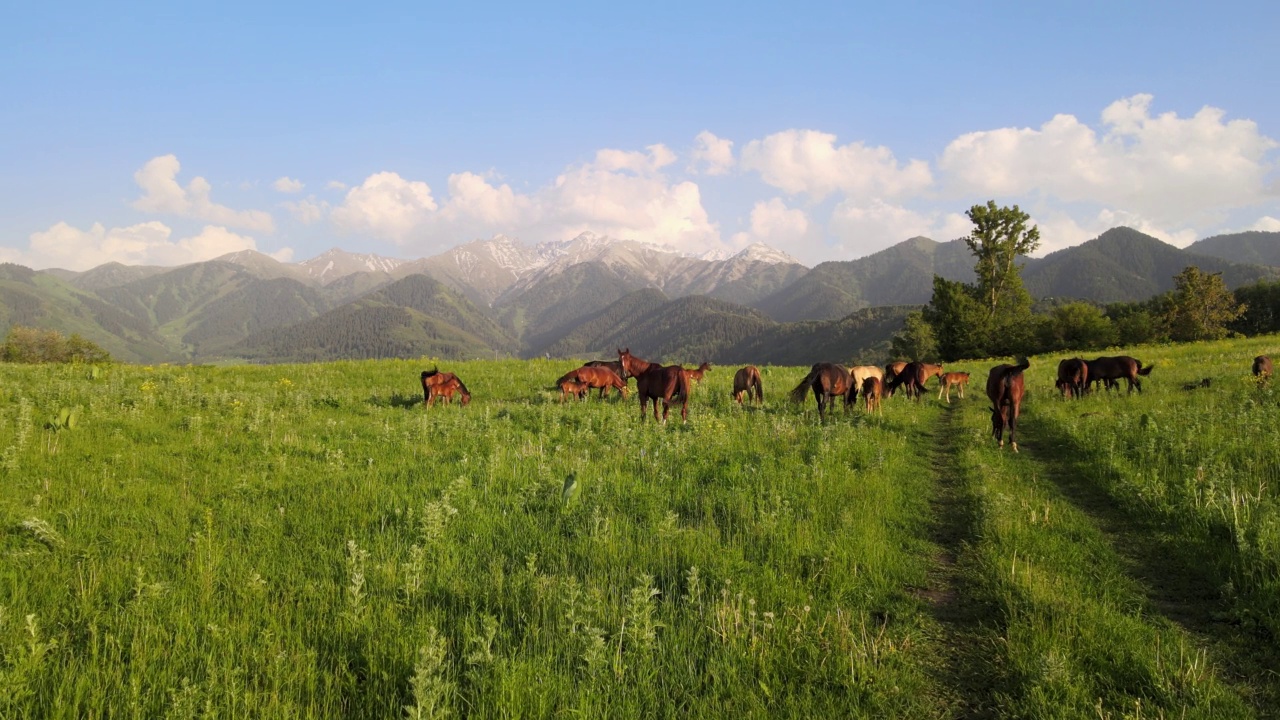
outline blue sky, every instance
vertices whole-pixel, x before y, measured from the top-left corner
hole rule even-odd
[[[1082,242],[1115,225],[1128,224],[1180,245],[1218,232],[1280,228],[1280,106],[1276,3],[1044,3],[751,4],[735,3],[558,4],[547,9],[505,4],[275,5],[240,3],[54,6],[32,3],[6,10],[0,49],[0,260],[83,269],[106,261],[173,265],[249,247],[297,261],[334,247],[401,257],[423,257],[471,239],[502,233],[530,242],[565,239],[586,230],[699,252],[766,242],[809,262],[859,257],[920,233],[942,241],[964,234],[963,210],[975,202],[1019,203],[1041,226],[1046,251]]]

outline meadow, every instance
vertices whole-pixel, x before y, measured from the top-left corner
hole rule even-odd
[[[763,367],[765,406],[740,408],[728,397],[734,368],[716,367],[695,390],[688,424],[641,422],[635,399],[560,403],[550,384],[574,363],[537,360],[441,364],[467,381],[472,405],[423,408],[417,374],[435,361],[380,361],[268,366],[0,366],[0,717],[974,717],[1267,717],[1280,705],[1274,638],[1280,629],[1280,457],[1273,438],[1280,396],[1248,378],[1251,357],[1280,349],[1273,338],[1127,350],[1156,368],[1139,395],[1104,394],[1064,402],[1052,387],[1058,356],[1032,358],[1017,454],[995,448],[981,385],[992,360],[947,366],[975,374],[964,401],[887,399],[880,417],[856,409],[819,423],[812,398],[801,407],[783,399],[808,368]],[[1208,376],[1211,388],[1182,389]]]

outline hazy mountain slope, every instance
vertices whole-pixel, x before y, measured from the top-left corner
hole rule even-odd
[[[779,323],[757,334],[745,338],[718,355],[726,363],[747,363],[785,365],[808,365],[818,362],[835,362],[843,364],[882,364],[888,359],[891,337],[901,329],[904,318],[920,306],[883,306],[860,310],[838,320]]]
[[[290,278],[275,278],[255,281],[208,303],[188,322],[190,329],[182,337],[183,341],[191,346],[192,357],[199,359],[207,359],[225,354],[234,344],[255,333],[273,328],[296,324],[315,317],[331,307],[320,290]]]
[[[1219,258],[1235,263],[1280,267],[1280,232],[1250,231],[1246,232],[1214,236],[1200,240],[1185,248],[1187,252]]]
[[[610,349],[610,343],[621,342],[621,334],[635,320],[666,304],[670,300],[660,291],[653,288],[646,288],[631,293],[593,314],[529,337],[525,345],[527,357],[538,357],[548,353],[554,357],[582,357],[602,353],[608,355],[613,353],[617,345]]]
[[[95,291],[109,287],[114,287],[169,271],[171,268],[156,266],[128,266],[114,261],[82,272],[77,272],[58,269],[49,269],[40,271],[58,277],[70,285],[82,290]]]
[[[1121,227],[1109,230],[1093,240],[1028,262],[1021,274],[1028,291],[1036,298],[1057,297],[1080,298],[1097,302],[1128,302],[1141,300],[1172,289],[1174,276],[1191,264],[1207,272],[1221,272],[1229,288],[1280,275],[1280,271],[1255,265],[1237,265],[1221,259],[1187,252],[1130,228]]]
[[[669,302],[633,319],[607,340],[615,346],[596,348],[599,353],[606,354],[620,345],[646,359],[674,363],[696,364],[706,359],[716,363],[724,359],[723,351],[777,324],[762,313],[754,309],[702,296],[686,296]]]
[[[514,354],[518,348],[518,343],[487,311],[476,306],[468,300],[439,281],[424,275],[411,275],[366,296],[365,301],[412,309],[452,326],[480,339],[491,348],[501,354]]]
[[[628,294],[645,286],[642,282],[621,277],[604,263],[588,262],[574,265],[509,298],[505,296],[495,306],[505,326],[521,337],[528,333],[537,333],[545,328],[554,328],[596,313]]]
[[[431,276],[464,295],[475,304],[485,307],[492,304],[525,273],[541,261],[536,250],[500,235],[488,240],[476,240],[453,248],[441,254],[415,261],[401,267],[400,271],[409,270]]]

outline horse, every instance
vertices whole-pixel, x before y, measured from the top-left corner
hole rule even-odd
[[[1062,359],[1058,365],[1056,385],[1063,397],[1081,398],[1087,388],[1089,379],[1089,366],[1082,358],[1076,358]]]
[[[683,422],[687,422],[687,410],[689,395],[689,379],[686,371],[680,366],[663,366],[634,357],[628,349],[618,349],[619,361],[626,372],[636,379],[637,391],[640,401],[642,422],[645,417],[646,402],[652,399],[655,422],[658,420],[658,402],[661,398],[663,405],[662,422],[666,422],[671,403],[677,400],[681,401],[681,414]]]
[[[970,376],[969,372],[951,372],[940,375],[940,386],[939,399],[945,398],[948,404],[950,403],[950,393],[952,386],[958,389],[960,399],[964,399],[964,388],[968,384]]]
[[[608,368],[625,381],[631,376],[627,374],[625,369],[619,361],[614,361],[597,360],[584,363],[583,367],[601,367]]]
[[[579,401],[586,397],[591,387],[584,383],[580,382],[571,374],[563,377],[556,383],[561,391],[561,400],[562,404],[571,394]]]
[[[461,392],[461,405],[468,405],[471,397],[469,391],[459,378],[453,373],[441,372],[436,368],[429,371],[423,371],[420,377],[424,393],[424,405],[434,405],[437,398],[442,396],[451,404],[454,393]]]
[[[848,370],[840,365],[829,363],[817,363],[812,366],[811,372],[788,394],[793,402],[802,402],[806,393],[811,389],[817,402],[820,419],[825,419],[825,410],[828,403],[833,402],[835,397],[844,396],[846,408],[856,396],[856,391],[852,384],[852,378]]]
[[[1118,389],[1118,380],[1123,379],[1128,380],[1128,392],[1132,393],[1135,388],[1141,393],[1141,383],[1138,379],[1139,376],[1148,376],[1154,367],[1154,363],[1144,368],[1137,359],[1127,356],[1118,356],[1110,357],[1104,356],[1091,361],[1086,361],[1087,371],[1087,378],[1089,382],[1100,381],[1105,383],[1109,391],[1113,386]]]
[[[849,369],[852,380],[855,393],[864,386],[865,380],[870,377],[883,378],[882,369],[876,366],[854,366]]]
[[[1252,368],[1252,372],[1254,376],[1260,384],[1266,384],[1269,380],[1272,374],[1272,361],[1267,355],[1261,355],[1254,358]]]
[[[599,397],[608,395],[610,387],[618,389],[625,400],[628,394],[628,388],[626,382],[606,366],[583,366],[569,372],[556,381],[557,386],[570,380],[599,390]]]
[[[881,380],[886,383],[886,384],[892,382],[901,371],[905,368],[908,363],[901,361],[896,362],[888,363],[884,368],[884,373]]]
[[[738,370],[735,374],[733,382],[733,390],[732,395],[739,405],[742,405],[744,395],[751,400],[754,391],[754,399],[756,403],[763,403],[762,380],[759,370],[754,366],[747,366]]]
[[[897,372],[886,388],[888,394],[892,395],[900,385],[905,385],[908,397],[918,400],[926,389],[926,381],[930,377],[943,375],[943,369],[941,365],[937,365],[918,362],[912,362],[906,364],[901,371]]]
[[[862,384],[861,389],[865,403],[865,409],[867,413],[875,411],[882,416],[882,401],[884,384],[880,377],[874,375],[865,378]]]
[[[1017,365],[1002,364],[991,369],[987,380],[986,391],[991,402],[992,434],[1002,449],[1004,443],[1003,432],[1007,426],[1009,432],[1009,439],[1014,453],[1018,452],[1015,436],[1016,424],[1025,390],[1023,373],[1029,366],[1029,361],[1023,357]]]
[[[693,370],[685,370],[689,377],[689,378],[699,384],[700,384],[706,372],[708,372],[713,368],[709,362],[704,361],[699,367]]]

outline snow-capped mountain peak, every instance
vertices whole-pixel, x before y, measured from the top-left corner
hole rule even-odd
[[[739,259],[772,264],[799,264],[798,260],[782,251],[776,249],[762,243],[753,243],[737,253],[732,257]]]

